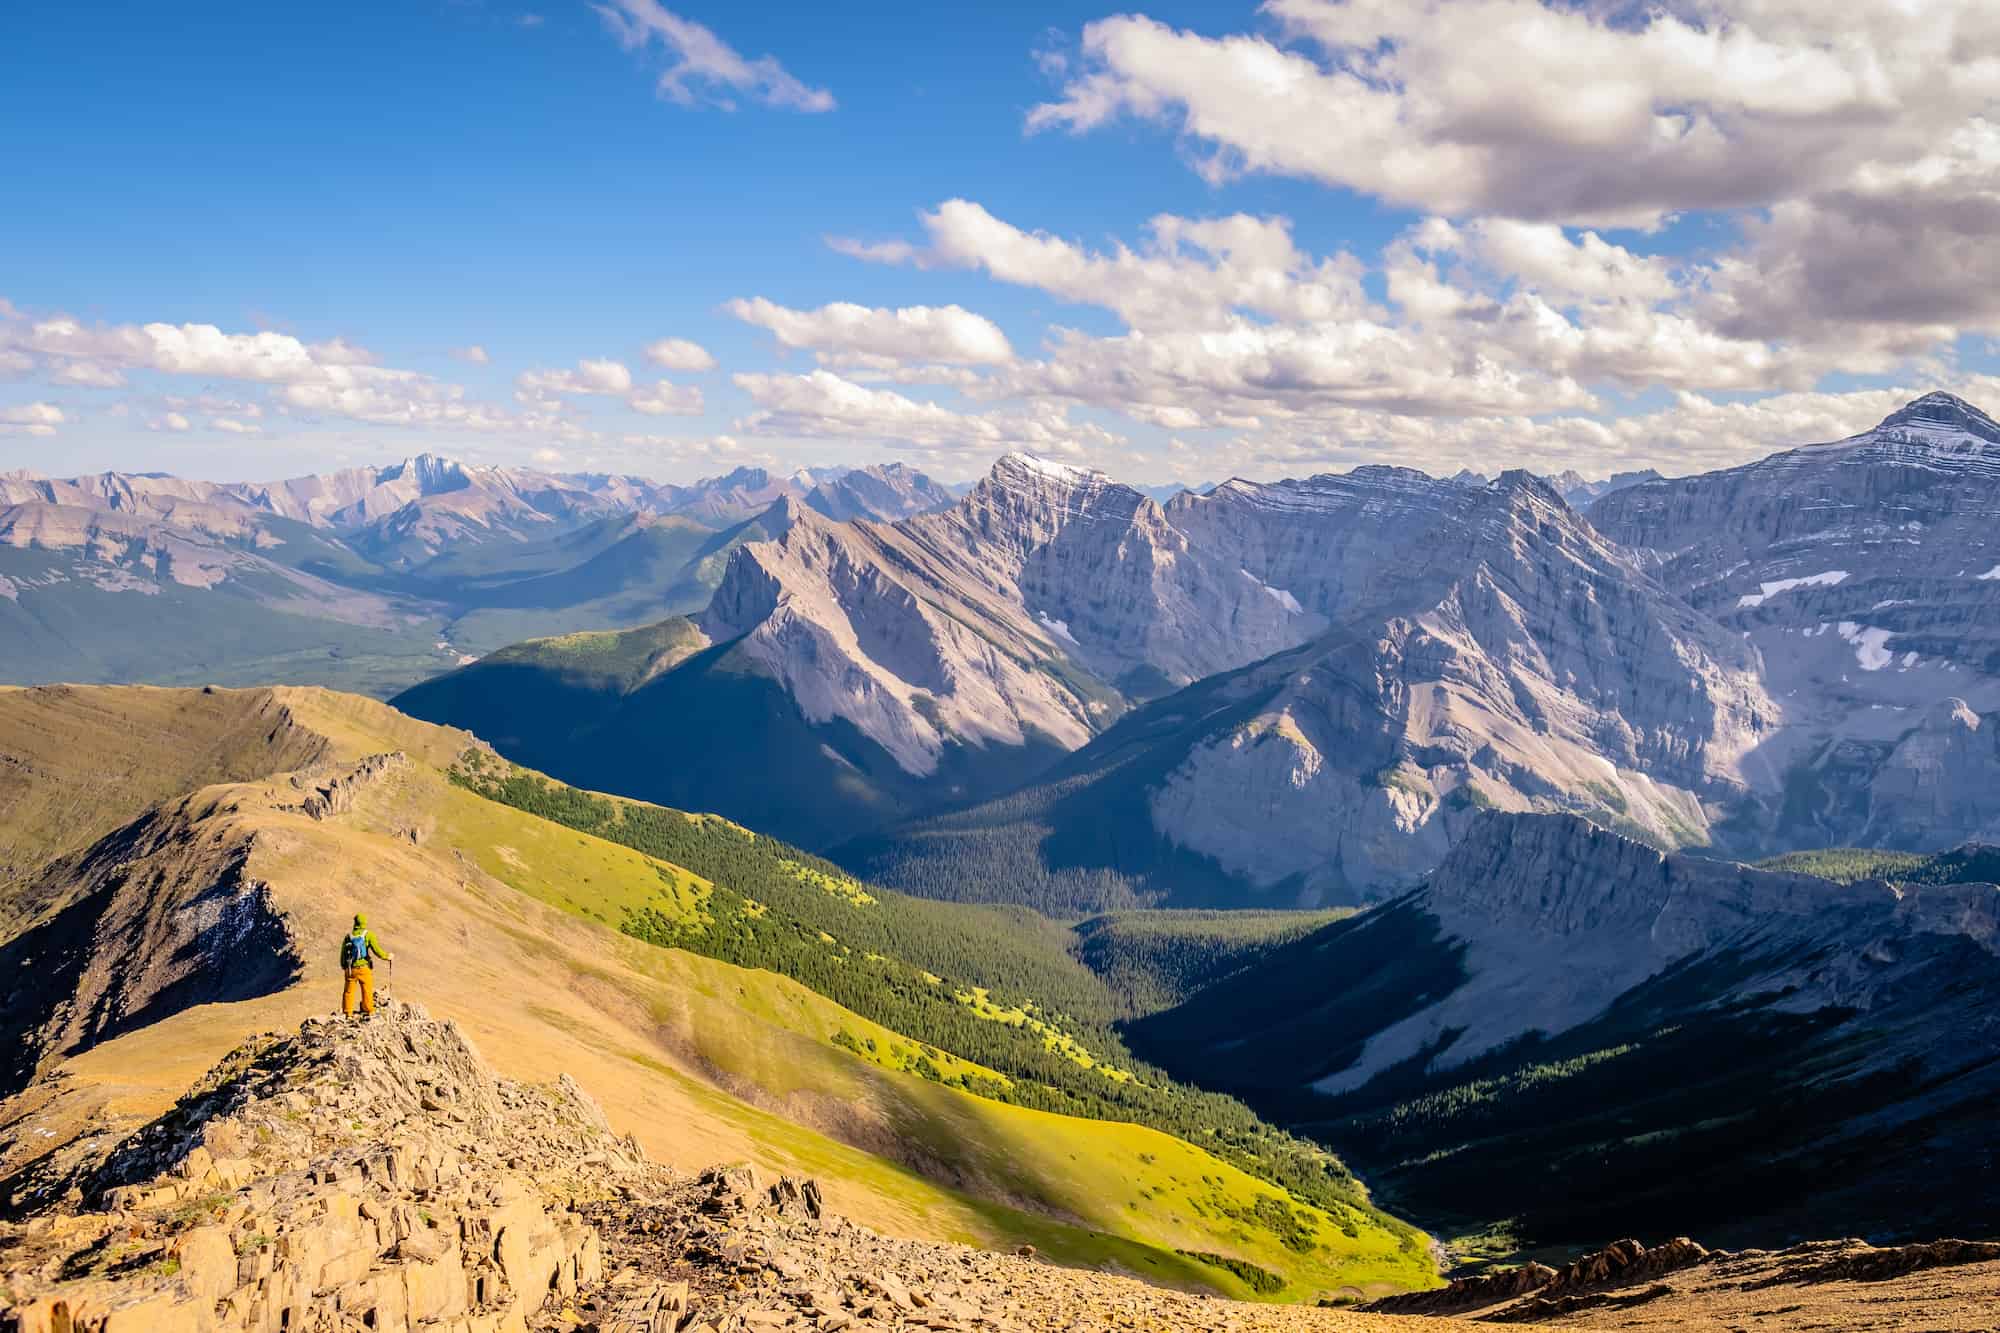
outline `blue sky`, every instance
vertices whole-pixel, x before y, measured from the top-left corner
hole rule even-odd
[[[155,469],[217,477],[281,475],[429,450],[475,459],[688,477],[751,461],[781,466],[898,457],[955,478],[1018,446],[1140,477],[1284,474],[1383,460],[1426,467],[1698,468],[1867,425],[1900,396],[1937,385],[1990,392],[2000,273],[1981,228],[2000,213],[1993,76],[1963,58],[2000,38],[1978,5],[1865,5],[1829,19],[1796,0],[1693,3],[1666,17],[1510,0],[1279,0],[1270,6],[1147,4],[1134,16],[1103,5],[872,6],[442,2],[90,7],[30,1],[8,8],[0,138],[0,469]],[[645,348],[669,337],[707,352],[652,364]]]

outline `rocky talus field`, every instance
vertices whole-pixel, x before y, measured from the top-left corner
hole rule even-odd
[[[539,1088],[497,1078],[456,1025],[390,1000],[372,1021],[309,1018],[294,1036],[258,1035],[233,1051],[172,1108],[84,1167],[47,1173],[14,1197],[25,1218],[0,1228],[7,1333],[169,1333],[228,1330],[490,1333],[592,1329],[625,1333],[755,1333],[759,1330],[1072,1330],[1382,1330],[1462,1327],[1461,1318],[1585,1327],[1987,1330],[2000,1295],[2000,1244],[1949,1242],[1881,1250],[1851,1240],[1726,1255],[1682,1238],[1650,1249],[1628,1240],[1558,1270],[1537,1265],[1350,1310],[1250,1305],[1148,1285],[1123,1276],[1054,1266],[1024,1247],[1013,1255],[891,1238],[828,1212],[817,1184],[725,1165],[694,1176],[652,1163],[567,1075]]]

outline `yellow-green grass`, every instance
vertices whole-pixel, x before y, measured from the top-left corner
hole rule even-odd
[[[616,927],[631,912],[648,907],[673,920],[702,921],[712,885],[700,876],[637,851],[494,803],[430,775],[424,802],[438,811],[438,836],[460,850],[486,873],[524,894]]]
[[[1115,1081],[1129,1081],[1132,1076],[1130,1072],[1098,1061],[1090,1051],[1069,1034],[1035,1016],[1028,1005],[1002,1006],[993,1001],[986,987],[974,987],[954,993],[954,998],[982,1019],[1022,1028],[1040,1035],[1045,1048],[1087,1069],[1095,1069]]]
[[[779,863],[782,869],[803,884],[819,888],[830,895],[844,899],[856,907],[874,906],[879,900],[858,881],[843,875],[832,875],[787,859]]]
[[[895,1156],[895,1178],[927,1171],[981,1200],[986,1224],[1010,1226],[1008,1237],[1087,1262],[1116,1262],[1143,1273],[1186,1281],[1189,1264],[1175,1250],[1216,1252],[1244,1259],[1285,1278],[1287,1286],[1265,1298],[1300,1300],[1346,1286],[1371,1291],[1424,1285],[1433,1280],[1427,1255],[1357,1212],[1334,1219],[1180,1139],[1141,1126],[1069,1117],[991,1101],[946,1085],[970,1076],[999,1079],[997,1072],[906,1038],[776,974],[613,935],[620,963],[662,981],[666,1000],[655,1001],[654,1023],[674,1030],[689,1061],[734,1093]],[[638,905],[696,920],[709,885],[679,867],[473,795],[433,773],[418,773],[386,800],[380,817],[391,821],[412,802],[439,810],[435,839],[458,848],[494,878],[555,908],[608,926]],[[1271,1228],[1246,1215],[1262,1195],[1311,1220],[1314,1241],[1304,1254],[1286,1248]],[[960,998],[992,1021],[1029,1025],[1053,1043],[1066,1038],[1023,1009],[1002,1009],[976,991]],[[1224,1270],[1196,1264],[1202,1284],[1251,1299],[1249,1287]],[[766,1126],[761,1141],[801,1154],[794,1125]],[[911,1074],[921,1053],[944,1083]],[[1025,1231],[1013,1213],[1040,1220]]]
[[[1192,1281],[1247,1300],[1256,1295],[1230,1273],[1183,1259],[1176,1250],[1220,1252],[1248,1260],[1287,1279],[1287,1287],[1266,1299],[1304,1300],[1347,1286],[1369,1292],[1425,1285],[1432,1280],[1427,1256],[1354,1213],[1355,1239],[1341,1234],[1338,1222],[1179,1139],[1136,1125],[1086,1120],[1007,1105],[878,1066],[830,1042],[842,1030],[888,1045],[912,1043],[781,977],[631,940],[619,960],[666,984],[659,1024],[683,1026],[689,1054],[725,1088],[882,1147],[893,1160],[857,1163],[852,1145],[833,1143],[803,1124],[775,1119],[755,1126],[755,1137],[772,1158],[807,1173],[855,1179],[927,1214],[971,1205],[980,1225],[960,1216],[943,1234],[980,1243],[1032,1244],[1064,1262],[1116,1265],[1163,1280]],[[1251,1210],[1260,1196],[1276,1199],[1313,1221],[1317,1242],[1306,1255],[1287,1250],[1268,1228],[1227,1215]],[[958,1187],[948,1208],[924,1169],[943,1170]],[[934,1053],[946,1075],[977,1066]],[[578,1029],[573,1038],[589,1045],[592,1033]],[[644,1053],[617,1052],[644,1064]]]

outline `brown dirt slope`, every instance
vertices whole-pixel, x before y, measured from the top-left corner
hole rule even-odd
[[[0,940],[10,936],[51,904],[23,897],[24,885],[49,858],[81,848],[163,800],[218,782],[236,781],[302,767],[328,756],[327,738],[298,724],[276,692],[268,690],[176,690],[135,687],[48,686],[0,689]]]

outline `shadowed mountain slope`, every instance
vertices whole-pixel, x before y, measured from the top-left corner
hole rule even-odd
[[[1662,1230],[1766,1246],[1839,1230],[1878,1238],[1988,1231],[2000,1190],[2000,1163],[1982,1142],[1980,1107],[2000,1088],[2000,889],[1990,883],[1849,883],[1660,853],[1568,816],[1485,816],[1419,890],[1285,947],[1130,1031],[1135,1048],[1186,1075],[1238,1091],[1275,1118],[1313,1133],[1366,1165],[1397,1202],[1434,1221],[1462,1224],[1515,1216],[1522,1239],[1572,1242],[1639,1210]]]

